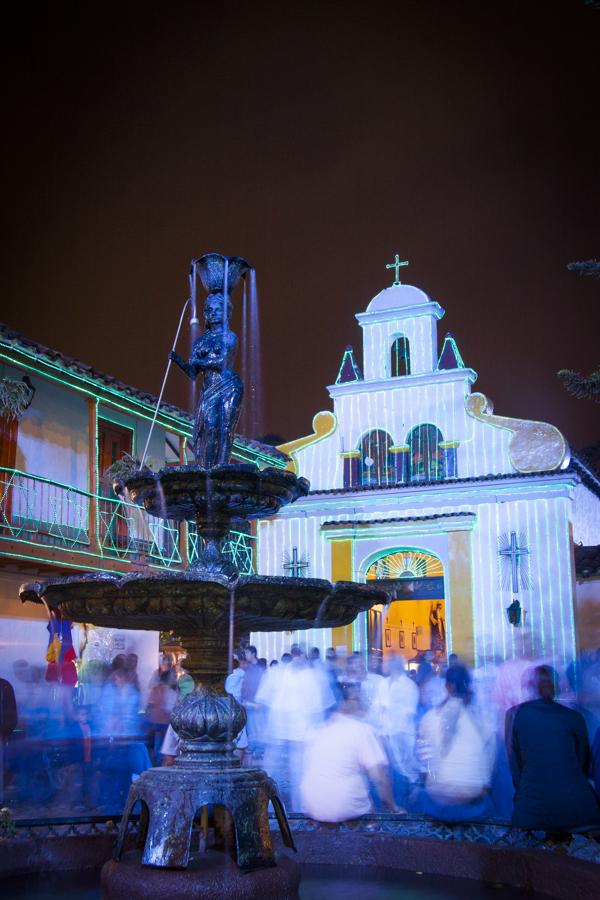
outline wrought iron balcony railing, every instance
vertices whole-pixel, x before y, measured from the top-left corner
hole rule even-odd
[[[116,498],[101,496],[63,483],[0,466],[0,554],[3,540],[23,544],[23,557],[32,555],[24,548],[39,547],[59,548],[72,555],[83,554],[166,569],[176,568],[193,561],[198,551],[198,536],[192,523],[181,526],[176,522],[151,516],[134,504]],[[232,531],[226,550],[243,574],[254,573],[253,549],[254,535]],[[182,558],[182,551],[189,559]]]

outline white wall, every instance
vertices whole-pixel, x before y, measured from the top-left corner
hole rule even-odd
[[[0,572],[0,676],[15,684],[13,665],[15,661],[24,659],[31,665],[46,669],[46,654],[48,642],[47,615],[44,606],[31,603],[22,604],[17,593],[22,582],[33,580],[33,575]],[[118,652],[135,652],[138,656],[138,674],[142,691],[142,702],[145,697],[150,676],[158,665],[159,633],[151,631],[128,631],[112,629],[94,628],[90,630],[90,639],[83,659],[99,658],[109,663]],[[84,639],[83,629],[75,624],[72,631],[73,646],[78,656]]]
[[[423,314],[416,316],[375,323],[362,322],[363,334],[363,355],[364,377],[366,381],[387,378],[390,374],[390,366],[391,348],[396,336],[403,334],[409,339],[410,362],[411,374],[431,372],[435,369],[437,362],[437,322],[433,314]]]
[[[343,462],[340,456],[342,452],[358,449],[362,436],[372,429],[382,429],[388,432],[396,445],[404,444],[411,430],[418,425],[430,423],[439,428],[444,439],[461,442],[457,450],[457,474],[460,479],[484,475],[514,472],[508,452],[511,432],[476,420],[467,414],[464,403],[466,395],[470,389],[467,376],[458,374],[448,381],[445,372],[438,377],[432,375],[432,382],[425,384],[401,385],[402,379],[382,390],[368,391],[353,387],[334,397],[334,410],[338,423],[336,431],[330,436],[296,452],[300,474],[310,480],[312,490],[320,490],[343,487]]]
[[[530,484],[471,486],[469,493],[453,490],[451,484],[434,492],[429,489],[405,493],[383,492],[324,496],[296,503],[280,515],[258,524],[258,549],[259,573],[269,575],[282,575],[283,554],[290,555],[295,545],[300,557],[310,560],[309,576],[331,579],[331,547],[320,529],[323,522],[418,517],[461,512],[474,512],[478,518],[472,534],[473,608],[477,663],[491,662],[494,657],[511,658],[519,652],[519,641],[530,640],[532,652],[562,666],[574,656],[576,645],[573,600],[573,578],[569,534],[569,513],[573,488],[566,480],[561,486],[557,482],[537,483],[533,480]],[[376,550],[395,549],[400,546],[414,546],[430,550],[442,559],[447,573],[448,560],[445,535],[432,535],[415,521],[414,529],[400,537],[362,538],[354,543],[354,581],[363,579],[362,562]],[[498,553],[500,539],[510,541],[510,531],[516,531],[519,539],[530,552],[524,564],[528,582],[526,587],[520,586],[519,599],[526,613],[523,629],[515,629],[508,622],[505,610],[512,600],[511,585],[503,583],[505,572]],[[450,620],[452,598],[447,591]],[[448,519],[447,530],[452,530],[452,522]]]
[[[586,546],[594,546],[600,544],[600,499],[584,485],[580,483],[575,490],[571,513],[571,517],[573,528],[573,539],[576,544],[582,544]]]
[[[88,427],[88,407],[84,397],[56,383],[31,375],[31,382],[37,389],[32,403],[19,423],[17,446],[16,468],[28,473],[87,490]],[[6,373],[20,379],[22,372],[16,369]]]

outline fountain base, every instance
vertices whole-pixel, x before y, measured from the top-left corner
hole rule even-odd
[[[295,850],[294,844],[284,808],[273,781],[262,769],[242,766],[234,754],[231,739],[240,732],[246,721],[245,711],[232,696],[216,694],[205,689],[198,689],[185,697],[174,709],[171,724],[180,739],[179,755],[174,765],[145,770],[131,786],[122,816],[114,859],[121,859],[127,837],[128,819],[137,805],[141,807],[140,841],[143,845],[142,865],[169,869],[180,869],[188,866],[194,821],[198,816],[212,808],[218,840],[216,849],[230,850],[242,871],[276,866],[269,825],[268,808],[272,804],[285,845]]]
[[[275,866],[244,874],[227,854],[209,850],[204,853],[192,854],[187,868],[182,870],[164,869],[141,866],[141,851],[133,851],[124,855],[122,861],[110,860],[103,866],[101,874],[102,900],[171,900],[175,897],[179,900],[256,900],[268,897],[278,900],[297,900],[300,877],[300,866],[287,856],[280,855]]]

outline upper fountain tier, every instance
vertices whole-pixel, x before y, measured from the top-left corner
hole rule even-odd
[[[251,464],[230,464],[208,470],[196,465],[170,466],[155,474],[149,470],[139,472],[126,479],[124,483],[133,501],[142,506],[151,515],[174,520],[200,520],[200,527],[221,521],[226,525],[235,519],[247,520],[274,515],[284,506],[307,494],[310,486],[307,480],[288,471],[272,468],[261,470]]]
[[[195,520],[201,540],[197,560],[193,567],[194,574],[234,584],[239,575],[234,563],[223,554],[223,547],[230,530],[241,522],[274,515],[283,507],[309,492],[309,481],[290,472],[271,468],[261,470],[250,464],[230,464],[207,470],[195,464],[166,468],[155,474],[149,470],[137,473],[125,480],[124,484],[134,502],[140,505],[150,514],[167,519],[182,520]]]
[[[192,267],[197,270],[204,287],[208,293],[223,293],[226,263],[227,265],[227,295],[231,293],[238,285],[241,279],[250,268],[250,264],[241,257],[226,257],[217,253],[207,253],[192,262]]]

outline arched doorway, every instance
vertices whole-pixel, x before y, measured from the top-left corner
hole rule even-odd
[[[405,547],[386,551],[370,562],[365,574],[367,581],[382,581],[392,600],[388,607],[374,607],[368,613],[368,639],[370,651],[384,657],[394,654],[403,656],[408,667],[417,666],[426,649],[433,650],[436,660],[441,663],[446,659],[446,630],[444,576],[443,562],[436,555],[428,551],[416,548]]]

